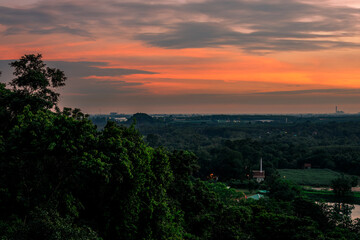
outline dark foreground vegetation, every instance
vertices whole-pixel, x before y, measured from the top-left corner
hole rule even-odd
[[[269,195],[258,201],[244,199],[244,194],[213,180],[204,181],[197,178],[199,167],[196,155],[188,151],[149,147],[134,126],[124,127],[109,121],[101,132],[80,110],[68,108],[61,110],[56,107],[59,95],[54,91],[58,87],[64,85],[66,78],[61,70],[46,68],[39,55],[26,55],[12,64],[15,77],[7,89],[4,83],[0,86],[0,239],[190,239],[351,239],[359,239],[360,229],[359,221],[351,221],[346,204],[333,205],[318,204],[306,197],[300,188],[270,172],[261,188],[269,189]],[[256,162],[261,150],[259,144],[252,140],[241,140],[240,142],[228,141],[212,154],[224,165],[232,159],[236,159],[233,169],[239,172],[246,160]],[[247,146],[249,155],[238,155],[236,148]],[[347,192],[340,187],[337,197],[342,197]]]

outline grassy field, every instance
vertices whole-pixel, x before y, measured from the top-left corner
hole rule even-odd
[[[288,180],[300,185],[317,186],[328,186],[330,185],[332,180],[340,176],[341,176],[341,174],[337,172],[333,171],[329,169],[278,169],[280,176]]]
[[[314,200],[315,201],[332,202],[336,202],[338,199],[335,197],[333,192],[332,191],[328,191],[322,190],[321,191],[306,189],[308,190],[303,190],[303,193],[309,198]],[[360,192],[353,192],[351,195],[346,197],[342,198],[342,201],[349,204],[360,204]]]

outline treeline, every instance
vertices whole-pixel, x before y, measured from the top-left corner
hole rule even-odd
[[[310,163],[313,168],[327,168],[337,171],[360,176],[360,122],[347,120],[344,116],[340,121],[320,121],[316,118],[312,121],[299,121],[295,123],[271,123],[233,124],[156,124],[145,124],[136,126],[145,137],[145,139],[152,147],[163,146],[169,149],[184,149],[192,151],[199,157],[200,168],[200,176],[204,178],[211,173],[217,174],[224,180],[232,178],[241,179],[254,169],[259,169],[259,160],[262,156],[265,169],[276,169],[289,168],[296,169],[303,168],[305,163]]]
[[[300,189],[274,175],[270,175],[263,186],[270,191],[269,197],[258,201],[245,200],[245,195],[219,182],[202,181],[194,177],[199,168],[196,155],[187,151],[169,151],[161,147],[153,148],[143,141],[142,136],[134,127],[122,127],[110,121],[100,132],[80,110],[67,108],[62,110],[57,108],[58,95],[54,90],[65,83],[66,77],[60,70],[47,68],[41,59],[41,55],[26,55],[13,63],[15,78],[10,82],[11,88],[7,88],[4,84],[0,84],[0,239],[152,239],[351,239],[358,239],[360,228],[359,222],[352,222],[347,213],[326,205],[318,205],[303,196]],[[258,143],[250,142],[255,149]]]

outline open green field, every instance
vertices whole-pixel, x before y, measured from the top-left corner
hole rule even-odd
[[[320,190],[322,191],[307,189],[302,191],[304,192],[303,193],[309,198],[315,201],[332,202],[334,202],[338,201],[337,197],[336,199],[333,192],[332,191]],[[342,198],[342,201],[349,204],[360,204],[360,192],[353,192],[352,195]]]
[[[317,186],[330,186],[332,180],[342,175],[341,174],[341,173],[328,169],[278,169],[280,176],[288,180],[300,185]]]

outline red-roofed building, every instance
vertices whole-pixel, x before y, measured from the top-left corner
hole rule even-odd
[[[304,163],[304,169],[311,169],[311,163]]]
[[[262,157],[260,160],[260,168],[259,172],[258,170],[253,170],[252,172],[253,174],[253,178],[256,179],[257,182],[260,182],[264,181],[265,177],[265,171],[263,171],[262,166]]]

